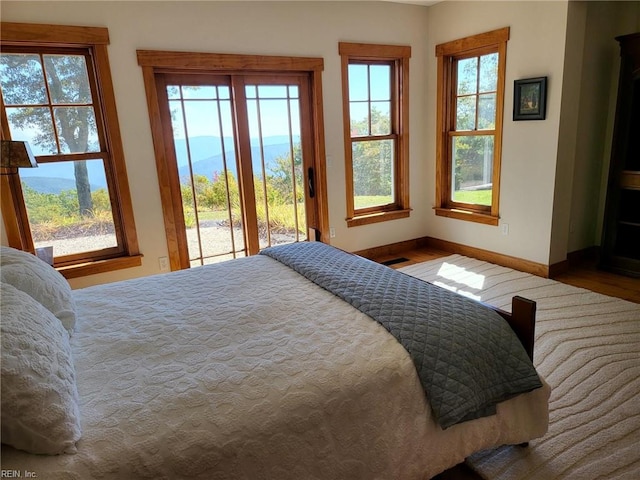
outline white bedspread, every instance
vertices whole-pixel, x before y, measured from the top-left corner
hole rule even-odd
[[[402,346],[376,322],[269,257],[257,256],[211,266],[75,291],[78,308],[77,330],[72,339],[82,419],[83,435],[76,455],[34,456],[3,446],[2,469],[29,471],[48,479],[166,479],[189,478],[216,479],[426,479],[457,463],[475,450],[504,443],[521,443],[546,431],[548,387],[498,405],[498,415],[457,425],[443,432],[434,422],[412,362]]]

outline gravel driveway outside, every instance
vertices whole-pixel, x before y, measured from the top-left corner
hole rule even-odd
[[[36,248],[48,246],[53,246],[54,256],[66,255],[83,251],[96,250],[116,246],[115,234],[103,234],[101,235],[90,235],[54,240],[36,242]],[[228,226],[212,225],[200,229],[203,257],[218,255],[232,251],[231,235]],[[192,228],[187,230],[187,239],[191,258],[199,256],[197,229]],[[295,242],[295,236],[290,234],[272,234],[271,239],[271,245]],[[240,251],[243,245],[242,230],[234,227],[235,250]],[[215,259],[205,260],[205,263],[212,263],[232,258],[228,254]],[[266,237],[260,239],[261,248],[267,246]]]

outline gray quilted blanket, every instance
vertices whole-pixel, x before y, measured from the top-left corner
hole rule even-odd
[[[505,320],[490,308],[470,299],[376,263],[318,242],[303,242],[265,249],[261,253],[269,256],[288,266],[315,283],[343,299],[384,326],[403,346],[411,356],[436,418],[443,429],[455,424],[495,413],[495,404],[514,396],[542,386],[535,369],[521,344]]]

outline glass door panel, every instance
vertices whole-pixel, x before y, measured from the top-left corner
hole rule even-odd
[[[302,143],[302,90],[300,77],[266,77],[231,75],[212,75],[190,79],[189,75],[167,76],[166,92],[181,195],[190,267],[249,255],[269,246],[307,240],[307,209],[305,205],[305,172],[310,175],[305,166]],[[255,214],[250,206],[255,197]]]
[[[190,265],[196,266],[239,257],[246,256],[245,236],[240,205],[240,197],[235,152],[235,138],[230,87],[226,85],[182,85],[167,85],[167,91],[185,223]]]
[[[249,83],[245,89],[254,181],[259,241],[260,248],[286,243],[301,241],[307,239],[305,204],[303,157],[301,145],[300,90],[297,85],[264,85]]]

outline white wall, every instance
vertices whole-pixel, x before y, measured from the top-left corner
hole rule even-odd
[[[436,61],[434,51],[437,44],[503,27],[510,26],[510,39],[507,45],[506,83],[500,198],[500,224],[509,224],[509,235],[501,235],[501,228],[441,217],[429,212],[427,216],[427,235],[545,264],[549,261],[553,201],[563,76],[565,36],[568,6],[566,2],[456,2],[441,2],[428,8],[428,29],[427,120],[425,133],[429,139],[435,139]],[[548,76],[547,115],[544,121],[512,121],[513,80],[541,76]],[[431,140],[426,159],[429,180],[426,185],[430,205],[434,204],[435,144]]]
[[[564,71],[563,82],[560,87],[562,92],[560,121],[557,151],[557,160],[555,174],[555,186],[553,202],[552,227],[550,247],[548,261],[551,265],[566,260],[569,231],[570,227],[571,202],[573,187],[576,146],[583,142],[578,137],[578,126],[580,110],[581,87],[584,45],[585,40],[587,8],[585,2],[569,2],[568,7],[568,13],[564,54]]]
[[[432,143],[432,136],[425,137],[424,125],[426,121],[424,80],[426,75],[427,47],[427,7],[381,2],[171,2],[167,1],[151,2],[18,2],[2,1],[2,21],[97,26],[108,27],[111,41],[109,51],[115,93],[140,246],[144,257],[142,267],[72,280],[73,287],[158,273],[158,257],[167,255],[164,227],[142,74],[136,60],[136,49],[324,57],[323,87],[330,225],[337,231],[333,244],[350,251],[426,236],[426,219],[430,209],[433,176],[426,168],[427,145]],[[346,228],[346,211],[340,63],[338,41],[399,44],[412,46],[410,69],[410,139],[411,205],[414,209],[409,219],[351,228]]]

